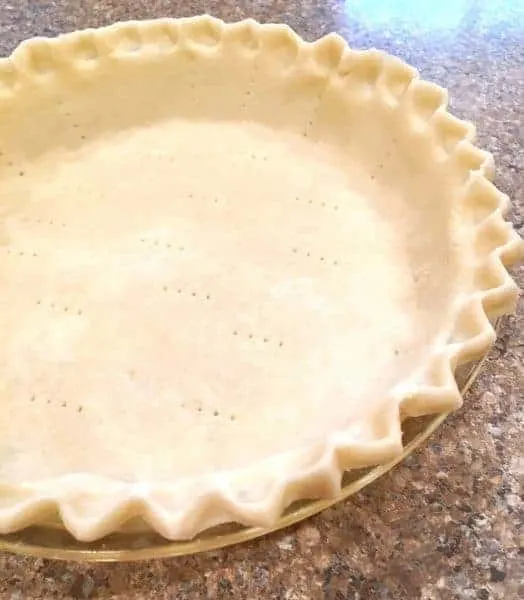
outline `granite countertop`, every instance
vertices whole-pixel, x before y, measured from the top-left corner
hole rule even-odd
[[[240,546],[192,557],[140,563],[96,565],[57,562],[0,554],[0,599],[89,598],[132,598],[193,599],[197,598],[348,599],[514,599],[524,597],[524,586],[519,584],[518,529],[522,507],[519,488],[523,384],[524,304],[521,300],[517,316],[505,320],[497,342],[482,373],[466,399],[465,406],[445,423],[429,443],[384,477],[349,500],[295,527]],[[397,54],[419,68],[423,76],[449,88],[453,112],[478,124],[479,143],[494,154],[498,167],[497,185],[513,198],[512,219],[522,234],[524,222],[524,150],[522,124],[524,120],[524,6],[520,0],[440,0],[436,1],[340,0],[179,1],[159,0],[0,0],[0,55],[7,55],[21,39],[35,35],[49,35],[124,19],[190,15],[206,12],[234,21],[249,15],[263,21],[286,22],[308,39],[336,30],[355,47],[375,46]],[[524,268],[514,270],[519,283],[524,286]]]

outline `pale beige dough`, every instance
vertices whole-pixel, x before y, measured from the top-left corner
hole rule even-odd
[[[456,365],[483,355],[495,336],[488,319],[513,310],[517,289],[503,266],[517,259],[521,241],[502,218],[507,201],[486,179],[488,158],[465,140],[471,129],[443,111],[444,93],[435,86],[414,81],[410,68],[382,54],[352,52],[336,37],[308,45],[284,28],[246,22],[230,26],[205,18],[132,24],[25,45],[0,67],[0,534],[55,518],[80,540],[96,540],[136,516],[169,539],[187,538],[212,525],[229,521],[270,526],[293,500],[337,494],[343,470],[385,462],[402,452],[401,417],[455,409],[462,401],[452,374]]]

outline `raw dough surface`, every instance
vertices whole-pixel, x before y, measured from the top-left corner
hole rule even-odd
[[[167,480],[241,466],[305,444],[350,424],[358,441],[379,438],[392,416],[387,403],[389,390],[414,370],[435,334],[431,313],[445,303],[423,273],[432,248],[432,232],[420,243],[420,215],[406,208],[415,198],[387,184],[389,174],[374,178],[375,167],[341,152],[339,147],[317,144],[299,135],[248,122],[172,120],[98,136],[86,128],[81,145],[73,150],[56,148],[24,166],[16,165],[4,176],[0,202],[10,210],[3,222],[0,254],[2,403],[3,418],[0,425],[0,479],[25,481],[37,473],[44,478],[72,472],[93,472],[126,480]]]

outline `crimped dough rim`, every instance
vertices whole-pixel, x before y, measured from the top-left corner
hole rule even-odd
[[[239,31],[239,38],[255,45],[262,30],[317,58],[322,68],[335,72],[344,61],[356,55],[375,62],[380,72],[372,85],[382,86],[385,98],[388,92],[400,102],[409,102],[442,140],[445,151],[455,156],[466,173],[463,194],[489,208],[473,226],[476,261],[474,280],[479,285],[458,302],[448,339],[443,340],[418,380],[392,391],[390,401],[395,410],[386,436],[365,444],[357,443],[344,431],[337,431],[315,446],[267,460],[250,468],[176,483],[128,483],[86,474],[76,474],[14,486],[0,484],[0,533],[8,533],[45,520],[57,513],[66,529],[78,540],[91,541],[115,531],[130,518],[139,517],[167,539],[187,539],[212,526],[233,521],[248,525],[270,527],[291,502],[305,498],[335,496],[340,489],[342,475],[345,470],[383,463],[400,454],[402,447],[400,423],[403,418],[448,411],[461,405],[461,396],[454,377],[456,366],[481,357],[494,341],[495,333],[490,321],[515,309],[518,291],[505,266],[517,261],[522,253],[522,242],[505,217],[509,207],[508,198],[491,183],[493,168],[491,156],[472,145],[474,130],[471,124],[459,120],[447,113],[445,90],[419,79],[415,71],[394,58],[375,50],[355,52],[339,37],[331,34],[313,43],[305,42],[287,27],[280,25],[262,25],[252,20],[229,25],[206,15],[193,18],[121,23],[97,30],[89,30],[67,34],[53,40],[38,38],[24,42],[8,58],[0,60],[0,92],[9,93],[60,62],[88,61],[94,69],[99,58],[111,54],[120,40],[132,41],[132,54],[155,51],[156,39],[189,45],[195,53],[206,52],[207,44],[219,42],[226,29]],[[271,484],[264,498],[256,502],[245,502],[236,484],[248,470],[271,475]],[[184,511],[174,510],[172,501],[187,498]]]

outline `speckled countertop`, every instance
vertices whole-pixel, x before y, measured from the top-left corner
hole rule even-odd
[[[392,472],[350,500],[296,527],[241,546],[194,557],[134,564],[96,565],[65,563],[0,554],[0,599],[89,598],[131,598],[194,599],[198,598],[345,599],[515,599],[524,597],[518,553],[522,505],[518,480],[522,473],[522,427],[524,308],[522,301],[517,316],[505,321],[498,341],[464,405],[427,444]],[[206,12],[234,21],[249,15],[263,21],[285,21],[308,39],[337,30],[355,47],[375,46],[394,52],[419,68],[423,76],[449,88],[454,112],[477,123],[480,144],[494,153],[498,166],[498,185],[514,199],[513,220],[522,233],[524,214],[524,140],[524,4],[519,0],[347,0],[172,1],[164,0],[0,0],[0,55],[8,54],[21,39],[39,34],[48,35],[123,19],[189,15]],[[515,272],[520,284],[524,285],[524,269]]]

